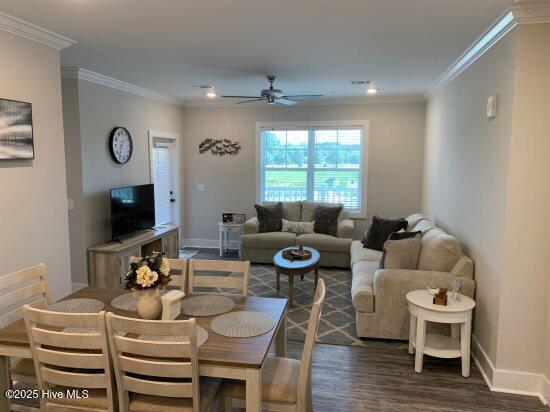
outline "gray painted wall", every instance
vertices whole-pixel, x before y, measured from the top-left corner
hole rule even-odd
[[[404,216],[420,210],[421,202],[422,169],[424,138],[425,104],[421,102],[359,105],[352,105],[273,107],[186,107],[183,111],[183,128],[184,208],[184,237],[194,242],[215,241],[218,237],[218,223],[224,211],[247,213],[247,218],[255,215],[255,155],[256,145],[255,122],[370,120],[370,136],[368,162],[367,201],[367,212],[369,220],[375,213],[384,216]],[[236,156],[217,157],[210,154],[198,154],[198,145],[205,138],[229,138],[242,142],[242,151]],[[357,239],[365,233],[368,219],[356,220]],[[197,192],[196,187],[200,183],[205,184],[205,192]]]

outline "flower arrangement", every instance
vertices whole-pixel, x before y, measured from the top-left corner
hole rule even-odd
[[[144,257],[133,257],[130,262],[130,270],[126,276],[126,289],[135,290],[153,289],[159,286],[164,286],[170,282],[170,265],[168,259],[165,258],[163,253],[159,252],[154,252],[152,255]]]

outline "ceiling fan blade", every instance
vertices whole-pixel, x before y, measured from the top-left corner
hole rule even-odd
[[[251,100],[249,100],[237,102],[234,104],[241,104],[246,103],[259,101],[264,100],[266,99],[262,97],[260,98],[255,98]]]
[[[237,98],[252,99],[256,99],[263,98],[260,96],[241,96],[225,95],[220,96],[223,98]]]
[[[325,96],[320,94],[318,95],[291,95],[283,96],[283,98],[290,99],[298,100],[317,99],[323,98]]]
[[[279,104],[286,105],[293,105],[297,103],[297,102],[284,98],[279,98],[281,99],[276,99],[275,102]]]

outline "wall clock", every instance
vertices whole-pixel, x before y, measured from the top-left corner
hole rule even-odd
[[[123,127],[116,127],[110,132],[109,143],[109,147],[110,153],[114,161],[120,164],[124,164],[128,162],[132,155],[133,149],[133,145],[131,136],[127,129]]]

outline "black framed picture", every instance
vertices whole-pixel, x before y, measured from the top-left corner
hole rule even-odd
[[[34,159],[33,131],[32,118],[32,107],[31,103],[5,99],[0,99],[0,160],[23,159]]]
[[[232,221],[233,213],[227,213],[227,212],[222,214],[222,222],[225,223],[232,223]]]

